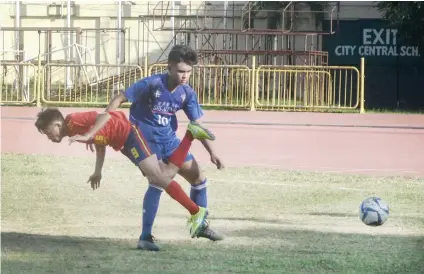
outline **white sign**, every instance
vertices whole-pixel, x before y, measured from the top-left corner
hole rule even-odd
[[[374,29],[369,28],[363,29],[362,36],[362,46],[344,45],[340,45],[335,48],[335,54],[338,56],[357,56],[355,55],[364,56],[404,56],[419,57],[419,47],[415,46],[397,46],[397,29],[384,28],[378,29]]]

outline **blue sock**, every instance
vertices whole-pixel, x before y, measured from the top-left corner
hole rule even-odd
[[[198,206],[202,207],[207,208],[207,187],[206,182],[207,184],[207,179],[206,179],[200,183],[201,184],[191,186],[190,197]]]
[[[152,233],[152,227],[158,210],[160,198],[162,191],[161,189],[155,186],[149,185],[149,187],[145,194],[143,203],[142,226],[142,233],[140,237],[142,239],[144,239]]]

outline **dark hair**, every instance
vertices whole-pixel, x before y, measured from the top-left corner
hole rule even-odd
[[[52,122],[57,121],[64,121],[64,118],[61,112],[56,108],[48,108],[41,110],[37,115],[37,119],[35,123],[35,125],[39,132],[43,133],[43,129],[44,131]]]
[[[169,64],[174,63],[172,64],[183,62],[191,66],[196,65],[197,63],[197,56],[196,52],[189,47],[185,45],[176,45],[174,46],[173,46],[168,56],[168,62]]]

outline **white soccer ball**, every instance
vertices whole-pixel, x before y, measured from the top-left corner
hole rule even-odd
[[[389,216],[389,207],[387,203],[383,200],[377,197],[369,197],[362,202],[360,206],[359,212],[359,216],[362,222],[367,225],[372,226],[379,226],[384,224],[387,220]]]

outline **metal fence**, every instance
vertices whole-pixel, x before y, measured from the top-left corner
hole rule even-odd
[[[360,83],[360,74],[358,69],[354,67],[316,66],[317,67],[303,66],[286,66],[282,67],[274,66],[259,66],[256,71],[256,99],[255,103],[257,108],[266,110],[279,109],[299,109],[303,110],[322,109],[355,109],[359,107]]]
[[[34,104],[36,101],[37,81],[38,75],[37,67],[32,64],[27,63],[2,62],[0,66],[0,104],[23,105],[27,105]]]
[[[364,112],[364,59],[362,58],[360,68],[344,66],[273,66],[263,65],[256,68],[253,56],[252,66],[238,65],[194,65],[189,83],[198,95],[199,103],[204,106],[210,106],[239,109],[262,110],[304,110],[308,111],[337,110],[349,109]],[[143,77],[167,71],[167,64],[152,64],[145,70],[136,65],[71,64],[57,64],[49,63],[43,66],[39,60],[38,66],[28,63],[1,63],[1,104],[43,104],[91,106],[96,105],[107,105],[114,96]]]
[[[41,102],[48,104],[73,105],[107,105],[113,97],[123,90],[124,90],[144,76],[143,70],[138,65],[96,65],[86,64],[82,65],[72,64],[47,64],[43,67],[41,77],[43,85],[41,89]]]
[[[252,75],[251,70],[249,67],[242,65],[201,65],[197,66],[194,66],[189,81],[189,85],[197,92],[199,103],[204,106],[230,107],[237,108],[246,108],[249,106],[251,97],[250,98],[251,79]],[[149,69],[149,75],[166,72],[167,68],[167,64],[152,64]]]

